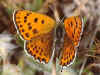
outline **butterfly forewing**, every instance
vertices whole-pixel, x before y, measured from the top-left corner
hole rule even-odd
[[[24,40],[31,40],[31,38],[33,38],[42,34],[50,32],[54,27],[55,26],[55,22],[52,18],[47,16],[43,14],[38,13],[26,10],[17,10],[16,12],[15,10],[13,17],[16,28],[17,29],[19,33],[22,37]]]
[[[72,16],[74,17],[70,17],[64,20],[65,32],[66,30],[67,35],[73,42],[75,46],[78,46],[80,39],[83,29],[83,21],[81,17],[79,16]]]

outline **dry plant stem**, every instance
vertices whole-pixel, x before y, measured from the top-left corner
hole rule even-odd
[[[53,63],[52,68],[52,75],[56,75],[56,63]]]
[[[56,22],[59,22],[60,20],[59,14],[57,8],[57,2],[58,1],[54,0],[55,3],[53,3],[54,9],[53,13],[54,11],[54,16],[56,20]]]
[[[92,37],[89,45],[89,47],[90,49],[92,45],[97,31],[97,26],[96,29],[95,28],[94,33],[91,34]],[[86,62],[88,57],[86,57],[85,56],[84,61],[80,70],[79,75],[82,75],[82,73],[84,69]]]
[[[85,58],[82,65],[81,69],[79,73],[79,75],[82,75],[82,73],[84,69],[87,59],[88,58]]]
[[[54,55],[52,68],[52,75],[56,75],[56,52]]]
[[[57,23],[58,22],[60,21],[59,16],[59,15],[56,8],[55,7],[54,15]]]
[[[54,6],[54,10],[53,13],[54,11],[54,16],[56,20],[56,22],[59,22],[60,20],[59,15],[57,9],[57,4],[56,0],[52,0],[54,1],[53,6]],[[52,69],[52,75],[56,75],[56,58],[57,54],[55,52],[54,56]]]
[[[89,57],[96,58],[100,60],[100,56],[89,55],[87,54],[84,56]]]
[[[100,69],[100,64],[99,64],[94,63],[89,65],[85,68],[87,69],[91,69],[93,67],[99,67]]]
[[[38,11],[40,12],[47,12],[49,7],[50,7],[50,5],[54,3],[54,0],[46,0],[43,5],[42,8]],[[45,10],[46,11],[44,11],[44,10]]]
[[[77,10],[84,9],[82,10],[86,10],[85,4],[90,0],[85,0],[81,1],[79,0],[75,0],[75,1],[79,7],[78,8]]]
[[[82,1],[78,0],[75,0],[75,2],[78,6],[78,7],[75,12],[76,15],[78,11],[80,15],[81,11],[80,13],[81,10],[85,11],[85,13],[89,13],[88,12],[84,10],[87,10],[85,4],[88,3],[89,0],[82,0],[84,1],[80,0]]]

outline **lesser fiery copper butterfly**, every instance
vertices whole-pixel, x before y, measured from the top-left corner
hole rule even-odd
[[[15,24],[15,26],[18,32],[21,36],[24,41],[25,39],[25,46],[24,44],[25,49],[28,53],[29,55],[33,56],[35,60],[39,60],[42,64],[42,62],[47,63],[49,62],[53,53],[53,44],[55,43],[54,40],[55,36],[54,38],[54,33],[55,33],[58,26],[57,25],[55,20],[50,17],[43,14],[38,13],[26,10],[18,10],[16,11],[15,11],[13,15],[13,19]],[[66,18],[64,21],[64,23],[60,28],[65,31],[65,33],[63,39],[64,40],[63,43],[62,48],[60,50],[59,57],[55,57],[59,59],[59,65],[63,66],[62,67],[70,65],[74,60],[76,56],[77,48],[79,44],[81,35],[83,30],[83,21],[81,17],[79,16],[71,16],[73,17]],[[57,51],[56,49],[55,52]],[[59,41],[58,43],[60,43]]]

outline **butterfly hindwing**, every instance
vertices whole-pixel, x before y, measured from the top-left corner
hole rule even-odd
[[[38,61],[48,63],[50,61],[52,54],[53,50],[52,52],[53,48],[53,35],[51,34],[54,34],[50,32],[47,34],[45,34],[39,37],[37,37],[31,40],[26,42],[25,47],[25,51],[26,49],[28,53],[32,55],[30,56],[33,56],[35,60],[40,60]]]
[[[62,51],[60,55],[60,62],[59,63],[62,67],[67,66],[73,63],[74,60],[76,55],[76,51],[74,45],[73,45],[71,40],[65,35],[64,38],[64,43],[63,47],[61,51]]]

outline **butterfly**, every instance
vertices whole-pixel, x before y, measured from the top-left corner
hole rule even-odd
[[[78,16],[74,16],[67,18],[64,19],[64,23],[58,22],[60,23],[56,23],[56,21],[52,18],[44,14],[39,13],[30,11],[28,10],[16,10],[13,15],[13,19],[16,29],[18,33],[25,42],[24,43],[24,48],[27,53],[32,56],[35,60],[39,60],[40,63],[43,63],[48,64],[50,62],[52,55],[53,57],[53,52],[58,55],[57,56],[56,58],[59,60],[59,65],[62,66],[62,67],[71,65],[74,61],[76,56],[77,50],[77,46],[78,48],[79,44],[83,30],[83,28],[84,26],[82,17]],[[62,40],[64,41],[61,41]]]

